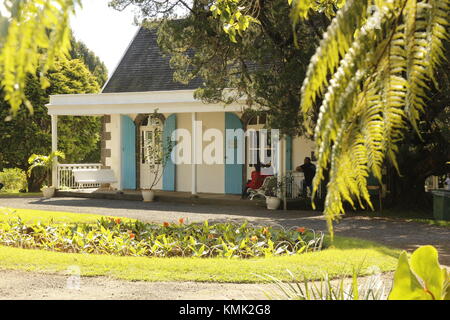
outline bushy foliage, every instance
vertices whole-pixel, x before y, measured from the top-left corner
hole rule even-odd
[[[0,93],[0,144],[2,148],[0,155],[0,170],[4,168],[18,168],[25,171],[29,168],[28,159],[32,154],[48,154],[51,150],[51,122],[45,106],[49,101],[49,94],[95,93],[100,90],[95,78],[84,65],[82,61],[75,59],[70,60],[62,58],[55,62],[54,68],[46,75],[50,82],[50,86],[44,91],[36,78],[29,75],[25,91],[27,98],[33,105],[33,115],[22,107],[10,121],[3,121],[9,114],[9,106]],[[100,140],[101,122],[98,117],[84,117],[60,116],[58,126],[58,148],[67,155],[66,161],[71,163],[88,162],[98,162],[100,158]],[[29,191],[37,191],[45,178],[37,170],[28,178]]]
[[[5,169],[0,172],[0,183],[4,184],[4,187],[0,191],[1,192],[17,192],[21,190],[25,190],[27,186],[26,179],[26,174],[24,171],[17,168],[12,169]]]
[[[254,227],[245,223],[241,225],[231,224],[185,224],[182,218],[178,224],[165,223],[161,225],[150,224],[137,221],[123,221],[119,218],[103,218],[95,224],[77,224],[73,225],[61,224],[25,224],[18,218],[0,225],[0,244],[10,246],[33,249],[41,249],[64,252],[119,255],[126,256],[171,257],[177,256],[188,257],[213,257],[236,258],[266,257],[278,255],[290,255],[321,250],[323,246],[323,234],[301,228],[295,228],[288,230],[270,227]]]

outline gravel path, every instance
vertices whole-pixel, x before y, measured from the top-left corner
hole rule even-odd
[[[106,277],[82,277],[77,286],[73,286],[66,275],[36,273],[8,270],[0,270],[0,300],[265,300],[269,299],[266,293],[270,295],[270,299],[287,299],[275,284],[232,284],[185,282],[158,282],[126,281],[113,279]],[[393,272],[381,275],[381,280],[385,289],[385,298],[389,292],[393,277]],[[359,278],[359,284],[363,285],[369,278]],[[349,277],[346,281],[346,288],[352,281]]]
[[[158,282],[126,281],[113,279],[106,277],[82,277],[77,287],[68,287],[68,276],[62,275],[3,270],[0,274],[0,300],[42,300],[108,300],[112,299],[117,300],[226,300],[234,299],[251,300],[267,299],[263,290],[274,288],[270,285],[252,284],[228,284],[185,282]]]

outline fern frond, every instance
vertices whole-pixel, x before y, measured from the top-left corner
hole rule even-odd
[[[329,224],[329,231],[333,231],[332,222],[344,213],[343,202],[364,207],[366,203],[373,209],[367,188],[367,178],[371,172],[380,182],[386,157],[399,169],[396,161],[397,143],[402,140],[407,121],[417,129],[417,123],[426,108],[428,89],[437,67],[445,57],[443,41],[448,40],[448,19],[450,12],[450,0],[370,0],[366,1],[349,1],[334,19],[309,66],[307,76],[303,82],[301,107],[307,117],[313,110],[314,103],[320,96],[322,100],[314,132],[318,157],[316,177],[313,182],[314,193],[323,180],[325,170],[329,170],[329,180],[324,212]],[[376,10],[368,12],[369,7]]]
[[[352,44],[354,39],[355,33],[361,26],[366,17],[368,0],[349,0],[333,19],[324,36],[316,52],[312,58],[306,74],[305,80],[302,87],[301,108],[304,113],[310,112],[317,97],[322,94],[325,87],[328,83],[327,79],[329,73],[334,73],[340,63],[341,58],[345,56]]]

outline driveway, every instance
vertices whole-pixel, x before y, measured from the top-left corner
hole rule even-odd
[[[143,221],[159,223],[166,222],[176,222],[182,217],[191,222],[201,222],[207,220],[211,223],[228,221],[239,222],[246,220],[254,224],[269,225],[281,225],[285,227],[300,226],[316,230],[327,231],[326,223],[321,214],[317,212],[307,211],[271,211],[255,207],[218,206],[160,202],[150,203],[135,201],[71,198],[55,198],[47,200],[39,198],[0,198],[0,207],[6,207],[96,214],[135,218]],[[424,224],[391,219],[362,217],[346,217],[339,222],[335,224],[335,233],[342,236],[355,237],[375,241],[393,247],[410,251],[422,245],[433,245],[439,250],[441,263],[450,267],[450,228],[432,226]]]

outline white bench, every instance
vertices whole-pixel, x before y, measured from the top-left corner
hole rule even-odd
[[[110,169],[75,169],[72,170],[75,180],[75,182],[79,184],[79,187],[82,187],[87,184],[107,184],[116,183],[117,179],[115,178],[114,171]]]

